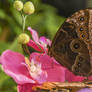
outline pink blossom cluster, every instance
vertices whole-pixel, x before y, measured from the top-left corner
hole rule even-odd
[[[68,82],[77,81],[83,81],[84,79],[85,78],[80,76],[76,76],[71,72],[69,71],[64,67],[57,63],[57,62],[54,58],[47,55],[48,51],[47,45],[48,46],[49,44],[49,46],[51,45],[51,41],[45,37],[43,36],[39,37],[37,32],[31,28],[29,26],[28,29],[30,32],[32,37],[27,45],[28,46],[33,48],[37,51],[32,53],[31,53],[29,58],[28,58],[21,54],[16,52],[10,51],[12,50],[6,50],[5,53],[4,51],[0,57],[0,63],[2,66],[2,68],[6,74],[12,77],[17,84],[18,92],[35,92],[32,89],[33,86],[37,85],[41,85],[43,83],[48,81],[49,82],[63,82],[67,80]],[[85,91],[80,90],[80,91],[77,92],[91,92],[92,90],[90,91]],[[92,79],[92,77],[88,78],[91,79]]]

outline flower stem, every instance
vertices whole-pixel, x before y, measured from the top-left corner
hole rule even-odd
[[[28,15],[24,15],[26,16],[22,15],[22,19],[23,25],[22,23],[23,31],[24,33],[25,31],[25,25],[26,19]]]
[[[24,33],[25,31],[25,25],[26,19],[28,15],[25,15],[21,13],[22,17],[22,29]],[[29,55],[30,55],[30,51],[29,51],[27,46],[26,45],[22,45],[22,47],[25,53]]]

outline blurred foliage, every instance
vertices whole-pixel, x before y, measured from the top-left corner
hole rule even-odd
[[[16,87],[17,85],[16,84],[10,77],[6,76],[6,75],[0,68],[0,92],[17,92]]]
[[[17,39],[16,39],[19,34],[22,33],[22,19],[20,13],[13,8],[13,4],[14,0],[0,0],[0,55],[4,50],[9,49],[10,49],[14,51],[19,51],[17,52],[23,53],[21,46],[17,43]],[[57,10],[53,7],[49,5],[44,4],[39,0],[31,0],[34,4],[36,9],[35,13],[30,16],[28,16],[26,23],[26,30],[28,26],[30,26],[34,29],[37,30],[40,36],[43,35],[51,39],[52,39],[58,29],[64,21],[66,19],[63,17],[61,17],[57,15]],[[1,70],[3,69],[0,69],[0,92],[16,92],[16,86],[15,82],[12,82],[14,81]],[[24,2],[29,1],[27,0],[21,0]]]

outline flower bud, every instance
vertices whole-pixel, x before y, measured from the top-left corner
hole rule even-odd
[[[27,44],[29,42],[30,38],[26,33],[23,33],[19,35],[18,39],[18,43],[23,44]]]
[[[25,3],[24,6],[23,10],[25,14],[29,14],[29,15],[33,13],[34,13],[35,9],[34,6],[32,2],[29,1]]]
[[[18,10],[19,11],[21,11],[23,8],[23,2],[18,0],[16,0],[14,3],[14,8]]]

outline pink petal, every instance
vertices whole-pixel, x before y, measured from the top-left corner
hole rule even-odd
[[[65,74],[66,80],[70,82],[75,81],[80,81],[80,82],[84,80],[85,78],[86,77],[78,76],[74,75],[73,73],[66,69],[66,73]]]
[[[30,27],[28,27],[28,29],[30,32],[34,41],[38,44],[39,44],[39,40],[38,33]]]
[[[19,85],[17,86],[18,90],[18,92],[36,92],[32,90],[32,87],[36,85],[37,84],[25,84],[23,85]]]
[[[16,52],[15,52],[8,50],[4,52],[1,57],[2,62],[2,66],[4,70],[4,72],[13,78],[16,82],[16,83],[20,84],[29,83],[35,83],[34,79],[33,81],[29,74],[28,70],[24,64],[25,63],[24,56]]]
[[[30,56],[30,62],[32,58],[34,61],[38,58],[39,61],[39,56],[42,54],[35,52],[33,52]]]
[[[47,39],[48,45],[51,46],[51,40]]]
[[[43,43],[50,46],[51,45],[51,41],[45,37],[43,36],[41,36],[39,40],[40,43]]]
[[[42,52],[44,52],[44,50],[42,46],[36,44],[34,41],[30,40],[28,44],[27,45],[32,47],[33,48],[37,51]]]
[[[52,81],[60,82],[64,82],[65,80],[65,69],[61,66],[55,66],[51,69],[47,69],[48,78],[47,81],[49,81],[54,82]]]
[[[28,30],[31,32],[32,36],[32,37],[34,41],[30,40],[30,43],[29,41],[28,46],[30,46],[34,48],[36,50],[41,52],[45,52],[43,53],[47,52],[47,48],[46,45],[50,45],[51,43],[51,41],[50,40],[45,38],[44,36],[40,37],[40,38],[39,40],[38,33],[30,27],[28,27]]]
[[[47,68],[48,70],[48,68],[51,69],[54,63],[51,57],[51,60],[50,57],[46,54],[47,55],[43,54],[42,54],[34,52],[34,54],[33,52],[30,56],[30,62],[33,57],[34,61],[37,61],[42,64],[42,68],[45,69]]]
[[[92,75],[87,79],[92,80]]]
[[[48,49],[47,48],[48,43],[46,37],[42,36],[43,37],[40,37],[39,41],[41,46],[44,48],[44,52],[47,53]]]
[[[65,68],[64,68],[59,64],[55,63],[52,58],[51,59],[48,55],[44,54],[32,53],[30,57],[31,60],[32,58],[36,59],[36,61],[40,62],[42,66],[42,69],[47,72],[48,77],[46,81],[53,81],[64,82],[65,80]]]
[[[46,37],[42,36],[41,36],[39,40],[40,43],[43,43],[47,45],[48,43]]]
[[[35,78],[34,79],[40,84],[47,81],[47,73],[44,71],[42,71],[41,75],[40,75]]]

